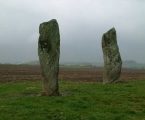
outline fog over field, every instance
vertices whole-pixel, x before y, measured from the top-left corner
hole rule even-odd
[[[115,27],[117,34],[117,38],[122,60],[133,60],[141,63],[145,63],[145,4],[145,0],[1,0],[0,3],[0,63],[9,63],[24,62],[38,60],[37,47],[38,43],[39,31],[39,27],[40,23],[48,21],[52,19],[57,19],[59,26],[60,30],[61,44],[61,48],[60,61],[63,62],[103,62],[103,55],[102,51],[101,44],[102,35],[106,32],[113,27]]]

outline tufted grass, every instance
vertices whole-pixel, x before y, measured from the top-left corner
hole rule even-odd
[[[83,82],[60,81],[60,91],[63,96],[53,97],[41,96],[37,96],[41,88],[41,82],[36,82],[12,83],[0,84],[0,120],[22,120],[26,119],[31,120],[70,120],[145,120],[145,81],[136,81],[121,83],[112,84],[104,85],[102,83],[88,82]]]

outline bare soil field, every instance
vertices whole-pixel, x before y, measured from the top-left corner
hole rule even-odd
[[[0,83],[9,82],[17,82],[32,81],[36,81],[41,80],[41,70],[39,66],[34,66],[16,65],[0,65]],[[78,82],[82,81],[89,82],[102,82],[103,80],[103,70],[102,68],[92,67],[81,67],[77,68],[65,67],[60,67],[59,76],[59,80],[69,80]],[[145,80],[145,70],[143,69],[131,69],[123,68],[122,71],[121,78],[120,76],[120,81],[137,80]]]

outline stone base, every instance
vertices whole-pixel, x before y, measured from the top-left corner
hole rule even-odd
[[[103,82],[103,84],[110,84],[121,83],[125,83],[125,81],[117,80],[113,81],[107,82]]]
[[[41,91],[39,95],[37,96],[60,96],[59,92],[53,92],[45,91]]]

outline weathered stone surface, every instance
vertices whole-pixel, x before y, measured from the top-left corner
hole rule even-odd
[[[40,24],[39,29],[40,37],[39,35],[38,48],[38,52],[40,64],[42,71],[42,90],[41,94],[44,95],[52,96],[55,95],[59,95],[58,75],[59,69],[59,64],[60,46],[60,40],[59,27],[57,21],[54,19],[51,20],[51,21]]]
[[[119,51],[119,49],[117,43],[117,39],[116,32],[115,28],[111,28],[113,29],[110,29],[107,33],[103,34],[102,39],[102,47],[104,58],[104,66],[103,81],[104,84],[109,83],[111,83],[117,81],[119,79],[121,72],[122,61],[121,58]]]

